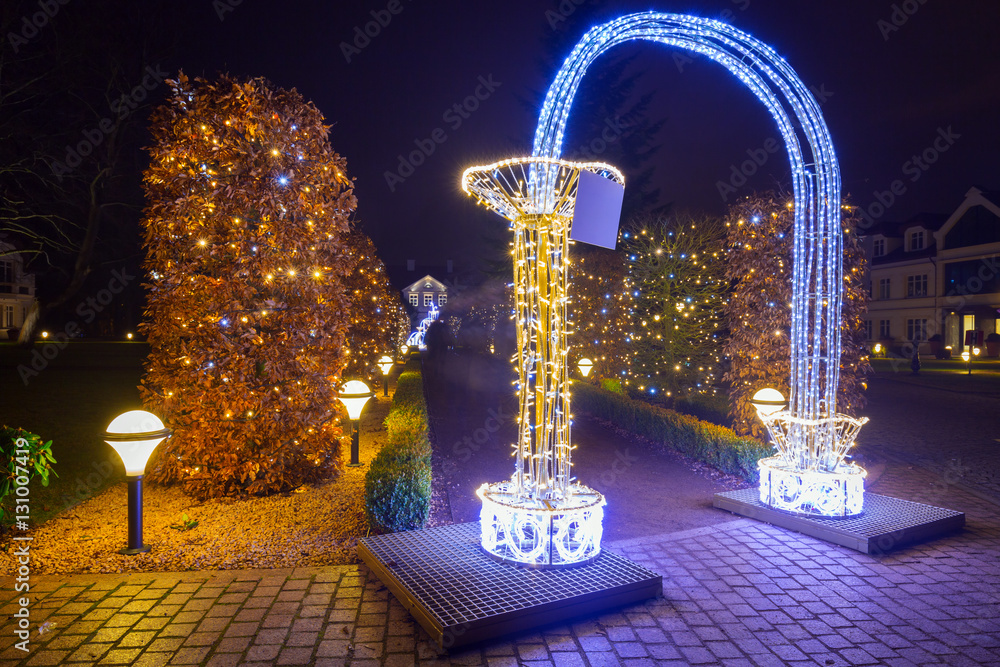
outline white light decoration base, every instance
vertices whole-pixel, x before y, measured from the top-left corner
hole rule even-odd
[[[493,558],[505,562],[543,568],[555,568],[575,566],[592,562],[600,554],[605,500],[599,492],[578,484],[570,485],[566,499],[535,501],[519,496],[514,481],[482,485],[478,492],[483,504],[481,511],[481,544],[484,551]]]
[[[759,460],[760,485],[759,490],[761,503],[778,510],[806,516],[831,517],[854,517],[860,515],[863,509],[865,470],[855,464],[842,465],[834,472],[803,471],[790,467],[780,455]]]

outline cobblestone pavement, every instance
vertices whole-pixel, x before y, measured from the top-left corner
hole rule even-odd
[[[891,395],[874,391],[868,441],[892,454],[873,492],[965,511],[968,526],[959,533],[876,557],[747,519],[732,519],[713,526],[604,544],[664,576],[663,597],[571,624],[562,624],[448,654],[440,651],[389,592],[360,565],[281,570],[112,575],[31,576],[29,653],[15,648],[19,597],[11,577],[0,577],[0,666],[69,664],[364,665],[661,665],[1000,665],[1000,514],[983,477],[969,476],[967,452],[991,445],[997,404],[962,398],[974,419],[963,425],[953,398],[949,415],[941,415],[934,399],[902,388]],[[975,467],[1000,466],[987,452]],[[645,499],[654,513],[657,499]]]
[[[26,655],[14,647],[16,599],[9,577],[3,583],[0,665],[113,664],[158,665],[170,664],[491,665],[782,665],[1000,665],[1000,524],[993,504],[969,495],[923,469],[890,465],[874,490],[914,500],[933,500],[967,512],[968,527],[961,533],[882,556],[869,556],[744,518],[705,528],[606,545],[664,575],[664,597],[572,624],[560,625],[448,655],[440,653],[397,601],[361,565],[286,570],[178,573],[174,574],[40,576],[32,578],[30,652]]]

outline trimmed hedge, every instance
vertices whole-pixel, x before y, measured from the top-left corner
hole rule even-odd
[[[419,362],[409,362],[398,380],[391,410],[384,422],[387,430],[387,441],[370,465],[365,477],[365,510],[369,525],[373,532],[386,533],[423,528],[429,516],[431,496],[431,447],[428,437],[428,422],[421,372],[410,368],[419,368]]]
[[[572,404],[574,409],[611,422],[616,426],[659,443],[726,473],[738,476],[752,482],[757,480],[757,460],[774,454],[773,448],[753,438],[738,436],[730,429],[697,419],[691,416],[631,399],[625,396],[602,390],[592,385],[575,382],[572,389]]]

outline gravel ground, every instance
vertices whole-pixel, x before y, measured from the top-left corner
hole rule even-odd
[[[363,467],[347,467],[339,477],[321,484],[300,487],[293,492],[263,498],[195,500],[176,487],[144,486],[144,542],[152,546],[151,552],[134,556],[122,556],[116,552],[127,545],[127,483],[121,482],[30,531],[33,573],[105,573],[275,568],[355,563],[357,540],[368,533],[363,500],[364,477],[368,464],[384,443],[385,431],[382,423],[390,407],[387,398],[368,404],[362,422],[360,457]],[[9,535],[0,541],[0,572],[16,571]],[[170,527],[181,525],[183,513],[198,526],[185,530]],[[349,456],[349,446],[344,448],[344,457]]]

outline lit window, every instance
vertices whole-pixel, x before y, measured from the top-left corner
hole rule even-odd
[[[879,257],[885,255],[885,239],[875,239],[873,243],[873,257]]]
[[[447,294],[443,293],[441,293],[438,297],[438,305],[445,305],[447,302]]]
[[[416,293],[410,293],[409,296],[409,303],[414,306],[418,306],[418,294]]]
[[[907,297],[918,297],[927,296],[928,292],[928,278],[927,274],[907,276]]]
[[[2,326],[6,328],[10,328],[15,326],[14,321],[14,307],[11,305],[5,305],[3,308],[1,322],[2,320]]]
[[[424,298],[423,303],[424,306],[429,306],[433,305],[433,294],[424,294]]]

